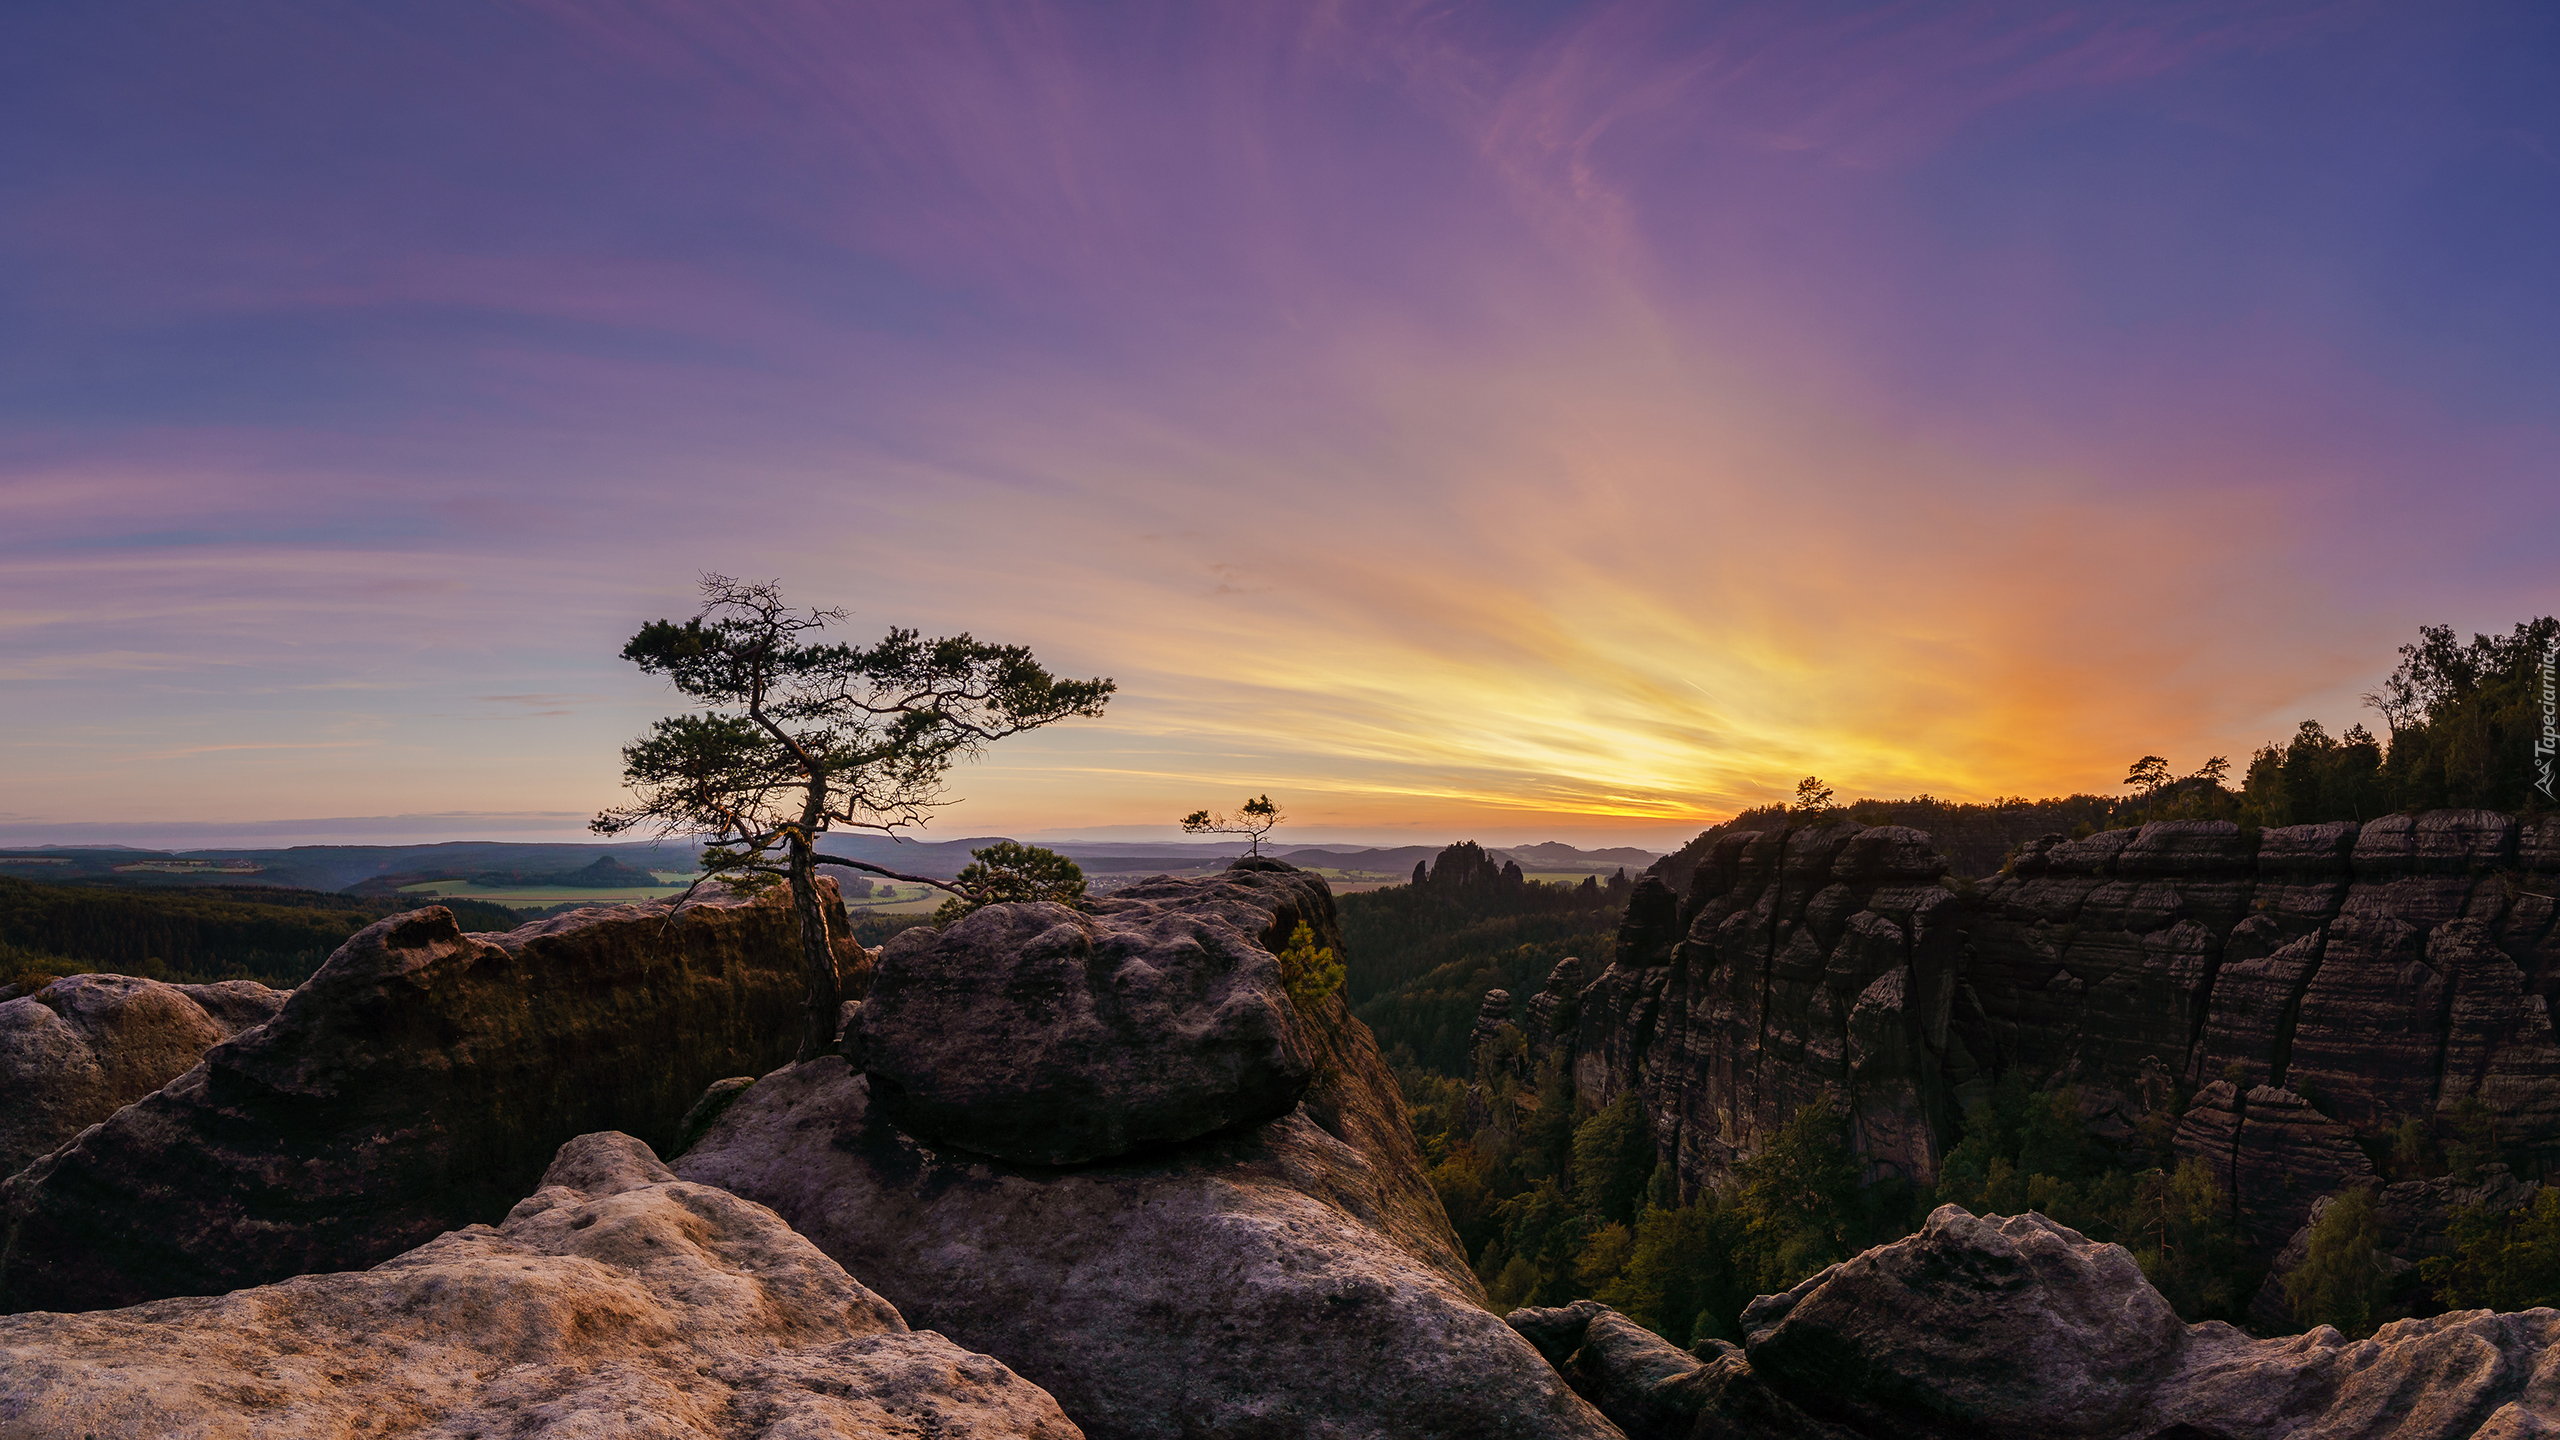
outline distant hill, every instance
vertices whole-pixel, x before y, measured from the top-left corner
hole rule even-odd
[[[90,879],[137,886],[256,885],[343,892],[370,878],[395,875],[457,878],[482,871],[533,875],[565,873],[607,858],[634,870],[692,870],[700,847],[676,841],[636,844],[540,844],[466,841],[412,846],[303,846],[284,849],[146,850],[117,846],[0,848],[0,875],[39,880]]]
[[[640,889],[651,870],[690,871],[700,850],[692,843],[594,844],[459,841],[415,846],[301,846],[284,849],[149,850],[118,846],[0,848],[0,876],[43,881],[88,880],[140,887],[234,885],[377,894],[422,880],[452,878],[520,886],[621,884]],[[1047,846],[1071,857],[1090,875],[1184,874],[1220,867],[1246,850],[1242,841],[1209,842],[1053,842]],[[1004,837],[984,836],[938,841],[903,841],[872,834],[836,834],[822,842],[822,852],[929,878],[949,879],[971,861],[971,852]],[[1403,876],[1441,852],[1438,844],[1386,848],[1265,843],[1265,852],[1307,867]],[[1632,848],[1584,850],[1559,841],[1487,850],[1497,861],[1514,860],[1526,871],[1607,875],[1622,867],[1638,872],[1657,861],[1659,853]]]
[[[378,919],[417,907],[415,897],[366,898],[254,886],[143,887],[81,882],[54,884],[0,878],[0,972],[0,985],[45,975],[101,971],[189,981],[250,978],[281,987],[297,985],[347,937]],[[464,900],[441,900],[468,930],[512,930],[523,918],[503,907]]]

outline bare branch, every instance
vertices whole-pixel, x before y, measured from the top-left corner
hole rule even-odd
[[[812,857],[812,863],[839,866],[863,871],[900,881],[931,886],[964,899],[976,900],[980,898],[977,892],[954,883],[928,877],[902,873],[874,864],[831,855],[820,854]]]

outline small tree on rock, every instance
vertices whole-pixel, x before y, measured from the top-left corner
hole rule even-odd
[[[1331,947],[1320,947],[1311,926],[1301,921],[1277,957],[1286,991],[1299,1013],[1311,1020],[1320,1018],[1322,1002],[1342,988],[1346,970]]]
[[[1794,812],[1808,816],[1817,816],[1828,813],[1834,808],[1834,790],[1817,777],[1809,775],[1799,782],[1795,794]]]
[[[1079,909],[1087,908],[1087,881],[1075,861],[1049,849],[1004,840],[972,851],[972,862],[960,870],[955,881],[969,894],[953,896],[932,914],[932,923],[945,924],[991,903],[1048,901]]]
[[[893,832],[922,822],[939,803],[948,768],[996,740],[1074,716],[1098,716],[1115,686],[1109,679],[1063,680],[1051,676],[1025,648],[894,629],[869,649],[820,641],[817,633],[847,616],[843,610],[793,610],[781,600],[777,582],[754,584],[711,573],[702,579],[703,608],[688,622],[651,621],[623,648],[622,655],[703,705],[702,712],[662,718],[622,753],[634,803],[599,813],[590,828],[608,836],[643,827],[704,837],[703,876],[752,888],[785,879],[790,888],[810,990],[800,1060],[831,1048],[840,1001],[839,983],[814,881],[816,865],[841,866],[971,896],[966,886],[817,852],[819,841],[833,826]]]
[[[1282,809],[1265,794],[1245,801],[1234,815],[1212,814],[1205,810],[1196,811],[1182,819],[1182,827],[1187,834],[1236,834],[1248,837],[1248,855],[1259,857],[1259,839],[1286,819]]]

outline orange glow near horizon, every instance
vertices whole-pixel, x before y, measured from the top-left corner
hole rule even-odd
[[[2494,630],[2546,609],[2560,534],[2560,321],[2535,308],[2560,181],[2532,147],[2484,148],[2539,91],[2477,57],[2535,52],[2477,16],[2304,7],[1892,7],[1814,24],[1784,5],[1102,7],[845,4],[739,16],[692,0],[547,0],[496,25],[477,7],[416,7],[357,31],[251,0],[118,28],[66,9],[0,111],[38,141],[0,231],[0,316],[22,329],[0,381],[0,844],[149,838],[151,824],[394,817],[307,834],[560,833],[619,798],[619,748],[678,699],[614,657],[641,622],[691,613],[701,571],[779,580],[798,603],[851,608],[856,642],[894,625],[1026,644],[1057,671],[1119,680],[1108,716],[1013,739],[961,770],[932,836],[1150,831],[1267,790],[1307,838],[1677,840],[1819,774],[1844,798],[2109,793],[2133,756],[2246,759],[2309,715],[2341,728],[2421,623]],[[2498,214],[2444,203],[2449,175]]]

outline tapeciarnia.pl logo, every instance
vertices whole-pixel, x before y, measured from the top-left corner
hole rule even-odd
[[[2560,634],[2546,644],[2540,675],[2541,730],[2535,746],[2537,770],[2537,788],[2547,800],[2555,799],[2555,754],[2560,752],[2560,696],[2555,696],[2555,667],[2560,665]]]

